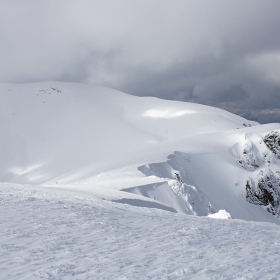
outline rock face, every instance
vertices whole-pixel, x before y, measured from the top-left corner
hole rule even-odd
[[[265,136],[264,138],[264,142],[269,149],[276,155],[279,160],[280,158],[280,135],[278,131],[272,131],[272,132]]]
[[[280,213],[279,204],[280,206],[280,174],[278,171],[276,175],[269,169],[261,170],[257,176],[256,181],[251,180],[247,180],[245,190],[246,188],[246,200],[250,203],[258,205],[265,206],[267,211],[274,215],[279,215]]]
[[[249,203],[262,206],[273,215],[280,216],[280,160],[280,135],[279,131],[272,131],[263,137],[261,135],[254,133],[255,134],[250,133],[246,134],[243,140],[232,147],[232,153],[241,167],[250,172],[250,176],[245,183],[245,198]]]

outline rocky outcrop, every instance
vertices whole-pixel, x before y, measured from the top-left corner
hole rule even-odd
[[[251,175],[250,179],[246,180],[245,187],[245,197],[248,202],[257,205],[264,206],[269,213],[280,217],[280,172],[276,170],[280,170],[279,162],[280,156],[280,133],[277,131],[273,131],[262,137],[261,135],[254,133],[250,133],[246,134],[243,140],[233,146],[232,151],[233,156],[235,157],[240,166],[255,175]]]
[[[278,131],[272,131],[272,132],[266,135],[263,140],[266,145],[270,150],[272,153],[276,155],[279,160],[280,158],[280,135]]]
[[[256,180],[250,180],[252,179],[247,180],[245,189],[246,191],[246,200],[250,203],[263,206],[266,206],[266,210],[272,214],[279,216],[280,212],[280,173],[277,171],[275,175],[269,168],[265,170],[260,170],[257,176]]]
[[[241,141],[233,146],[232,151],[233,154],[240,166],[249,171],[254,171],[260,168],[264,168],[264,164],[267,163],[269,168],[269,164],[273,163],[277,163],[278,159],[280,159],[280,133],[277,131],[273,131],[262,137],[255,133],[250,133],[246,134],[244,140]]]
[[[265,161],[263,157],[260,153],[258,147],[255,145],[258,144],[258,146],[261,140],[262,142],[262,140],[261,136],[254,134],[246,134],[244,140],[234,145],[232,149],[232,152],[240,166],[245,169],[249,171],[253,171],[257,169],[263,165]]]
[[[245,169],[252,169],[254,170],[258,168],[263,165],[263,160],[256,152],[253,148],[253,147],[252,143],[248,141],[248,142],[245,143],[242,153],[238,160],[238,163]]]

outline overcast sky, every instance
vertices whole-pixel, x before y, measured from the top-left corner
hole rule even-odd
[[[150,96],[201,103],[222,108],[260,122],[280,122],[280,1],[276,0],[237,0],[205,1],[153,0],[76,1],[50,0],[0,0],[0,82],[32,82],[52,80],[88,83],[115,88],[131,94],[142,96]]]

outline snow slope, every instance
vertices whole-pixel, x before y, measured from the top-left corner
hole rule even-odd
[[[141,98],[128,95],[115,90],[79,84],[73,84],[49,82],[45,83],[14,85],[2,84],[0,88],[1,132],[1,152],[3,160],[1,162],[1,180],[23,183],[43,183],[58,176],[93,163],[101,164],[109,160],[122,157],[136,149],[145,149],[163,141],[207,132],[224,131],[242,126],[243,119],[221,110],[201,105],[167,101],[154,98]],[[137,156],[142,153],[138,152]]]
[[[260,125],[219,109],[195,104],[131,96],[115,90],[88,85],[53,82],[28,84],[0,84],[0,190],[0,279],[278,279],[280,274],[279,252],[280,178],[280,124]]]
[[[1,84],[0,89],[0,129],[1,133],[0,146],[0,181],[21,184],[42,185],[59,189],[75,191],[79,193],[93,194],[108,200],[139,206],[154,207],[174,212],[205,216],[225,209],[233,219],[242,219],[252,221],[265,221],[278,223],[278,199],[277,172],[279,168],[279,160],[261,140],[272,131],[280,131],[280,124],[260,125],[220,109],[195,104],[131,96],[115,90],[88,85],[53,82],[28,84]],[[270,200],[266,200],[258,187],[261,174],[270,174],[274,185]],[[266,182],[265,188],[270,189]],[[251,199],[257,196],[261,199]]]
[[[0,213],[6,213],[1,217],[0,230],[0,279],[7,279],[279,279],[280,271],[279,251],[280,247],[280,235],[279,226],[267,223],[249,222],[238,220],[218,220],[205,217],[197,217],[149,208],[142,208],[106,201],[94,196],[48,188],[5,184],[0,185]]]

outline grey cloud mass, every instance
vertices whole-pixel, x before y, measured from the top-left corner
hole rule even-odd
[[[271,122],[280,122],[280,1],[273,0],[263,1],[254,0],[188,1],[145,0],[89,1],[51,1],[13,1],[0,0],[0,81],[17,83],[53,80],[89,83],[115,88],[131,94],[142,96],[153,96],[169,99],[201,103],[222,108],[262,123]]]

